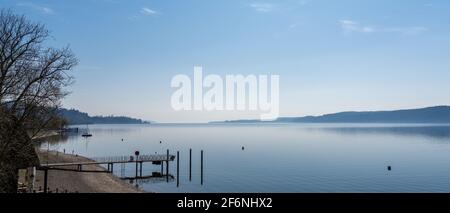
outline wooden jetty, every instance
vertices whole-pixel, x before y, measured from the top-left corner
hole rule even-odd
[[[46,193],[48,188],[48,170],[55,170],[66,171],[81,172],[104,173],[113,173],[114,164],[121,164],[123,165],[133,163],[136,165],[136,169],[135,178],[140,178],[144,177],[142,171],[142,167],[143,163],[150,162],[153,164],[161,165],[161,175],[163,171],[164,163],[165,161],[166,165],[166,174],[162,176],[166,177],[166,181],[169,182],[170,175],[168,174],[169,170],[169,162],[175,160],[175,156],[169,154],[169,150],[167,150],[167,154],[163,155],[140,155],[137,151],[135,156],[123,156],[105,157],[91,158],[90,161],[81,162],[63,163],[54,163],[42,164],[36,169],[44,171],[44,193]],[[84,165],[107,165],[107,170],[83,170]]]
[[[111,164],[128,163],[139,162],[137,163],[152,162],[161,162],[174,161],[176,156],[172,155],[142,155],[137,157],[133,156],[127,156],[105,157],[101,157],[91,158],[92,161],[81,162],[65,163],[56,163],[42,164],[41,167],[48,168],[61,167],[68,166],[89,165],[100,165],[105,164],[103,165]]]
[[[128,156],[99,157],[88,159],[83,162],[59,163],[50,163],[42,164],[35,169],[44,171],[44,193],[48,193],[48,170],[54,170],[80,172],[105,173],[114,173],[114,164],[121,164],[121,177],[123,180],[127,180],[131,182],[141,183],[166,180],[166,182],[177,180],[176,184],[178,188],[180,184],[180,153],[178,150],[176,155],[170,155],[169,150],[167,150],[166,154],[144,155],[140,155],[139,151],[135,151],[134,155]],[[151,175],[143,175],[143,163],[147,162],[151,163],[154,165],[161,165],[161,169],[160,172],[152,172]],[[125,164],[135,164],[135,177],[125,177]],[[200,152],[200,184],[203,185],[204,179],[203,173],[204,167],[203,161],[204,159],[204,153],[202,149]],[[169,174],[169,162],[174,160],[177,159],[176,178],[172,175]],[[106,165],[107,170],[89,170],[82,168],[87,165]],[[192,181],[192,149],[189,149],[189,181]],[[164,170],[164,163],[166,164],[165,171]]]

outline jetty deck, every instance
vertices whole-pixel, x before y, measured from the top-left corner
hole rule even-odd
[[[41,164],[40,167],[45,168],[61,167],[68,166],[91,165],[113,164],[128,163],[132,163],[155,162],[159,162],[174,161],[176,156],[172,155],[142,155],[137,157],[133,156],[125,156],[105,157],[101,157],[91,158],[92,161],[81,162],[63,163],[59,163]]]
[[[114,164],[122,164],[123,166],[126,164],[135,164],[135,178],[143,178],[143,163],[150,162],[154,164],[161,165],[160,177],[165,177],[168,183],[170,178],[169,171],[169,162],[175,160],[175,156],[169,154],[169,150],[167,150],[167,154],[153,155],[139,155],[138,151],[135,156],[119,156],[101,157],[91,158],[90,160],[84,162],[56,163],[43,163],[36,169],[44,171],[44,193],[47,193],[48,189],[48,171],[51,170],[69,171],[76,172],[105,173],[113,173]],[[107,165],[107,170],[87,170],[82,168],[87,165]],[[167,173],[163,174],[164,161],[166,164],[166,172]],[[122,167],[122,173],[124,173],[124,167]]]
[[[119,156],[99,157],[88,159],[82,162],[41,163],[36,169],[44,172],[44,193],[49,192],[48,183],[48,171],[53,170],[80,172],[103,173],[109,173],[114,174],[114,164],[121,164],[121,178],[126,180],[147,181],[151,179],[156,180],[154,179],[163,180],[164,177],[167,183],[168,182],[176,177],[169,174],[169,162],[172,161],[177,160],[176,165],[176,175],[177,187],[179,187],[180,153],[178,150],[176,155],[171,155],[168,149],[166,154],[140,155],[139,151],[135,151],[135,155],[125,156]],[[147,175],[143,174],[143,163],[149,162],[155,165],[160,165],[160,172],[152,172],[151,175]],[[125,166],[128,164],[135,164],[135,175],[132,177],[125,177]],[[200,152],[200,184],[203,185],[203,149]],[[192,149],[189,149],[189,181],[192,181]],[[88,170],[87,165],[107,165],[107,169],[95,170]],[[165,168],[163,167],[165,162]]]

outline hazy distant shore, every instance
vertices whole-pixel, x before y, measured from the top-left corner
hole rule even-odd
[[[419,123],[442,124],[450,124],[450,106],[434,106],[432,107],[414,109],[406,109],[387,111],[359,111],[361,112],[354,111],[342,112],[317,116],[291,117],[281,117],[273,121],[251,120],[232,120],[209,122],[212,123]]]
[[[65,171],[56,171],[52,170],[48,172],[48,185],[51,191],[58,189],[59,192],[63,192],[96,193],[142,193],[143,191],[131,185],[111,174],[107,173],[89,173]],[[41,164],[50,163],[60,163],[81,162],[92,161],[89,159],[84,157],[52,151],[48,152],[43,150],[37,150]],[[37,171],[36,175],[35,190],[39,190],[39,188],[43,188],[43,184],[44,173],[41,171]],[[98,165],[89,165],[84,167],[86,170],[96,170],[100,171],[105,169]]]

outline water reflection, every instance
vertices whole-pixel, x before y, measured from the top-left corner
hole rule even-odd
[[[64,133],[60,134],[47,137],[43,139],[36,139],[36,141],[35,142],[39,144],[45,143],[49,143],[51,145],[58,145],[63,144],[68,142],[70,138],[76,139],[77,137],[78,139],[78,135],[73,133]]]
[[[450,126],[407,126],[405,127],[336,127],[324,128],[324,130],[331,131],[339,133],[348,134],[389,134],[407,136],[418,136],[435,138],[442,139],[446,139],[450,138]]]
[[[131,124],[123,125],[118,124],[116,125],[90,125],[89,128],[88,128],[76,125],[70,127],[73,128],[78,128],[80,133],[83,132],[89,131],[94,132],[97,134],[114,134],[121,133],[121,134],[137,132],[141,131],[140,127],[144,127],[147,125],[135,125]]]
[[[450,192],[450,125],[358,124],[283,124],[249,125],[93,125],[89,128],[94,136],[87,141],[77,134],[68,134],[51,138],[49,142],[54,149],[64,150],[89,157],[106,156],[127,156],[138,150],[145,154],[165,153],[168,148],[173,153],[180,150],[180,165],[179,178],[171,176],[168,184],[167,179],[147,171],[160,171],[160,167],[156,165],[146,164],[144,169],[151,178],[133,180],[133,185],[138,184],[139,188],[152,192]],[[208,160],[205,164],[205,184],[201,185],[201,149],[206,151]],[[133,177],[135,173],[135,166],[117,170],[115,174],[119,177]],[[192,147],[193,151],[192,182],[190,177],[189,152]],[[177,175],[177,170],[174,162],[167,173]],[[48,149],[45,142],[40,148]],[[179,179],[180,185],[176,184]]]
[[[173,175],[169,174],[168,181],[167,180],[167,175],[164,175],[160,173],[154,173],[150,176],[136,177],[125,177],[121,178],[121,179],[130,181],[129,182],[129,183],[138,185],[140,186],[145,184],[156,183],[163,183],[170,182],[170,183],[175,181],[175,177]]]

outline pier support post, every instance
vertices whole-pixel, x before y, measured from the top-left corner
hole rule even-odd
[[[193,180],[192,179],[192,149],[190,149],[189,152],[189,181]]]
[[[203,185],[203,150],[201,150],[201,185]]]
[[[169,149],[167,149],[167,154],[166,158],[167,156],[166,161],[166,182],[169,182]]]
[[[138,176],[138,162],[136,159],[135,173],[135,178],[139,177]]]
[[[44,169],[44,193],[47,193],[48,191],[48,170],[46,169]]]
[[[179,158],[180,160],[179,155],[179,151],[177,151],[177,187],[179,187],[179,161],[180,163]]]
[[[164,161],[161,161],[161,175],[163,175],[163,171]]]
[[[114,164],[112,162],[111,165],[110,173],[113,173],[114,171]]]
[[[135,172],[135,178],[139,177],[138,176],[138,169],[139,157],[140,153],[137,149],[137,151],[135,151],[135,157],[136,157],[135,161],[136,165]]]
[[[142,177],[142,168],[143,162],[141,160],[140,165],[140,177]]]

